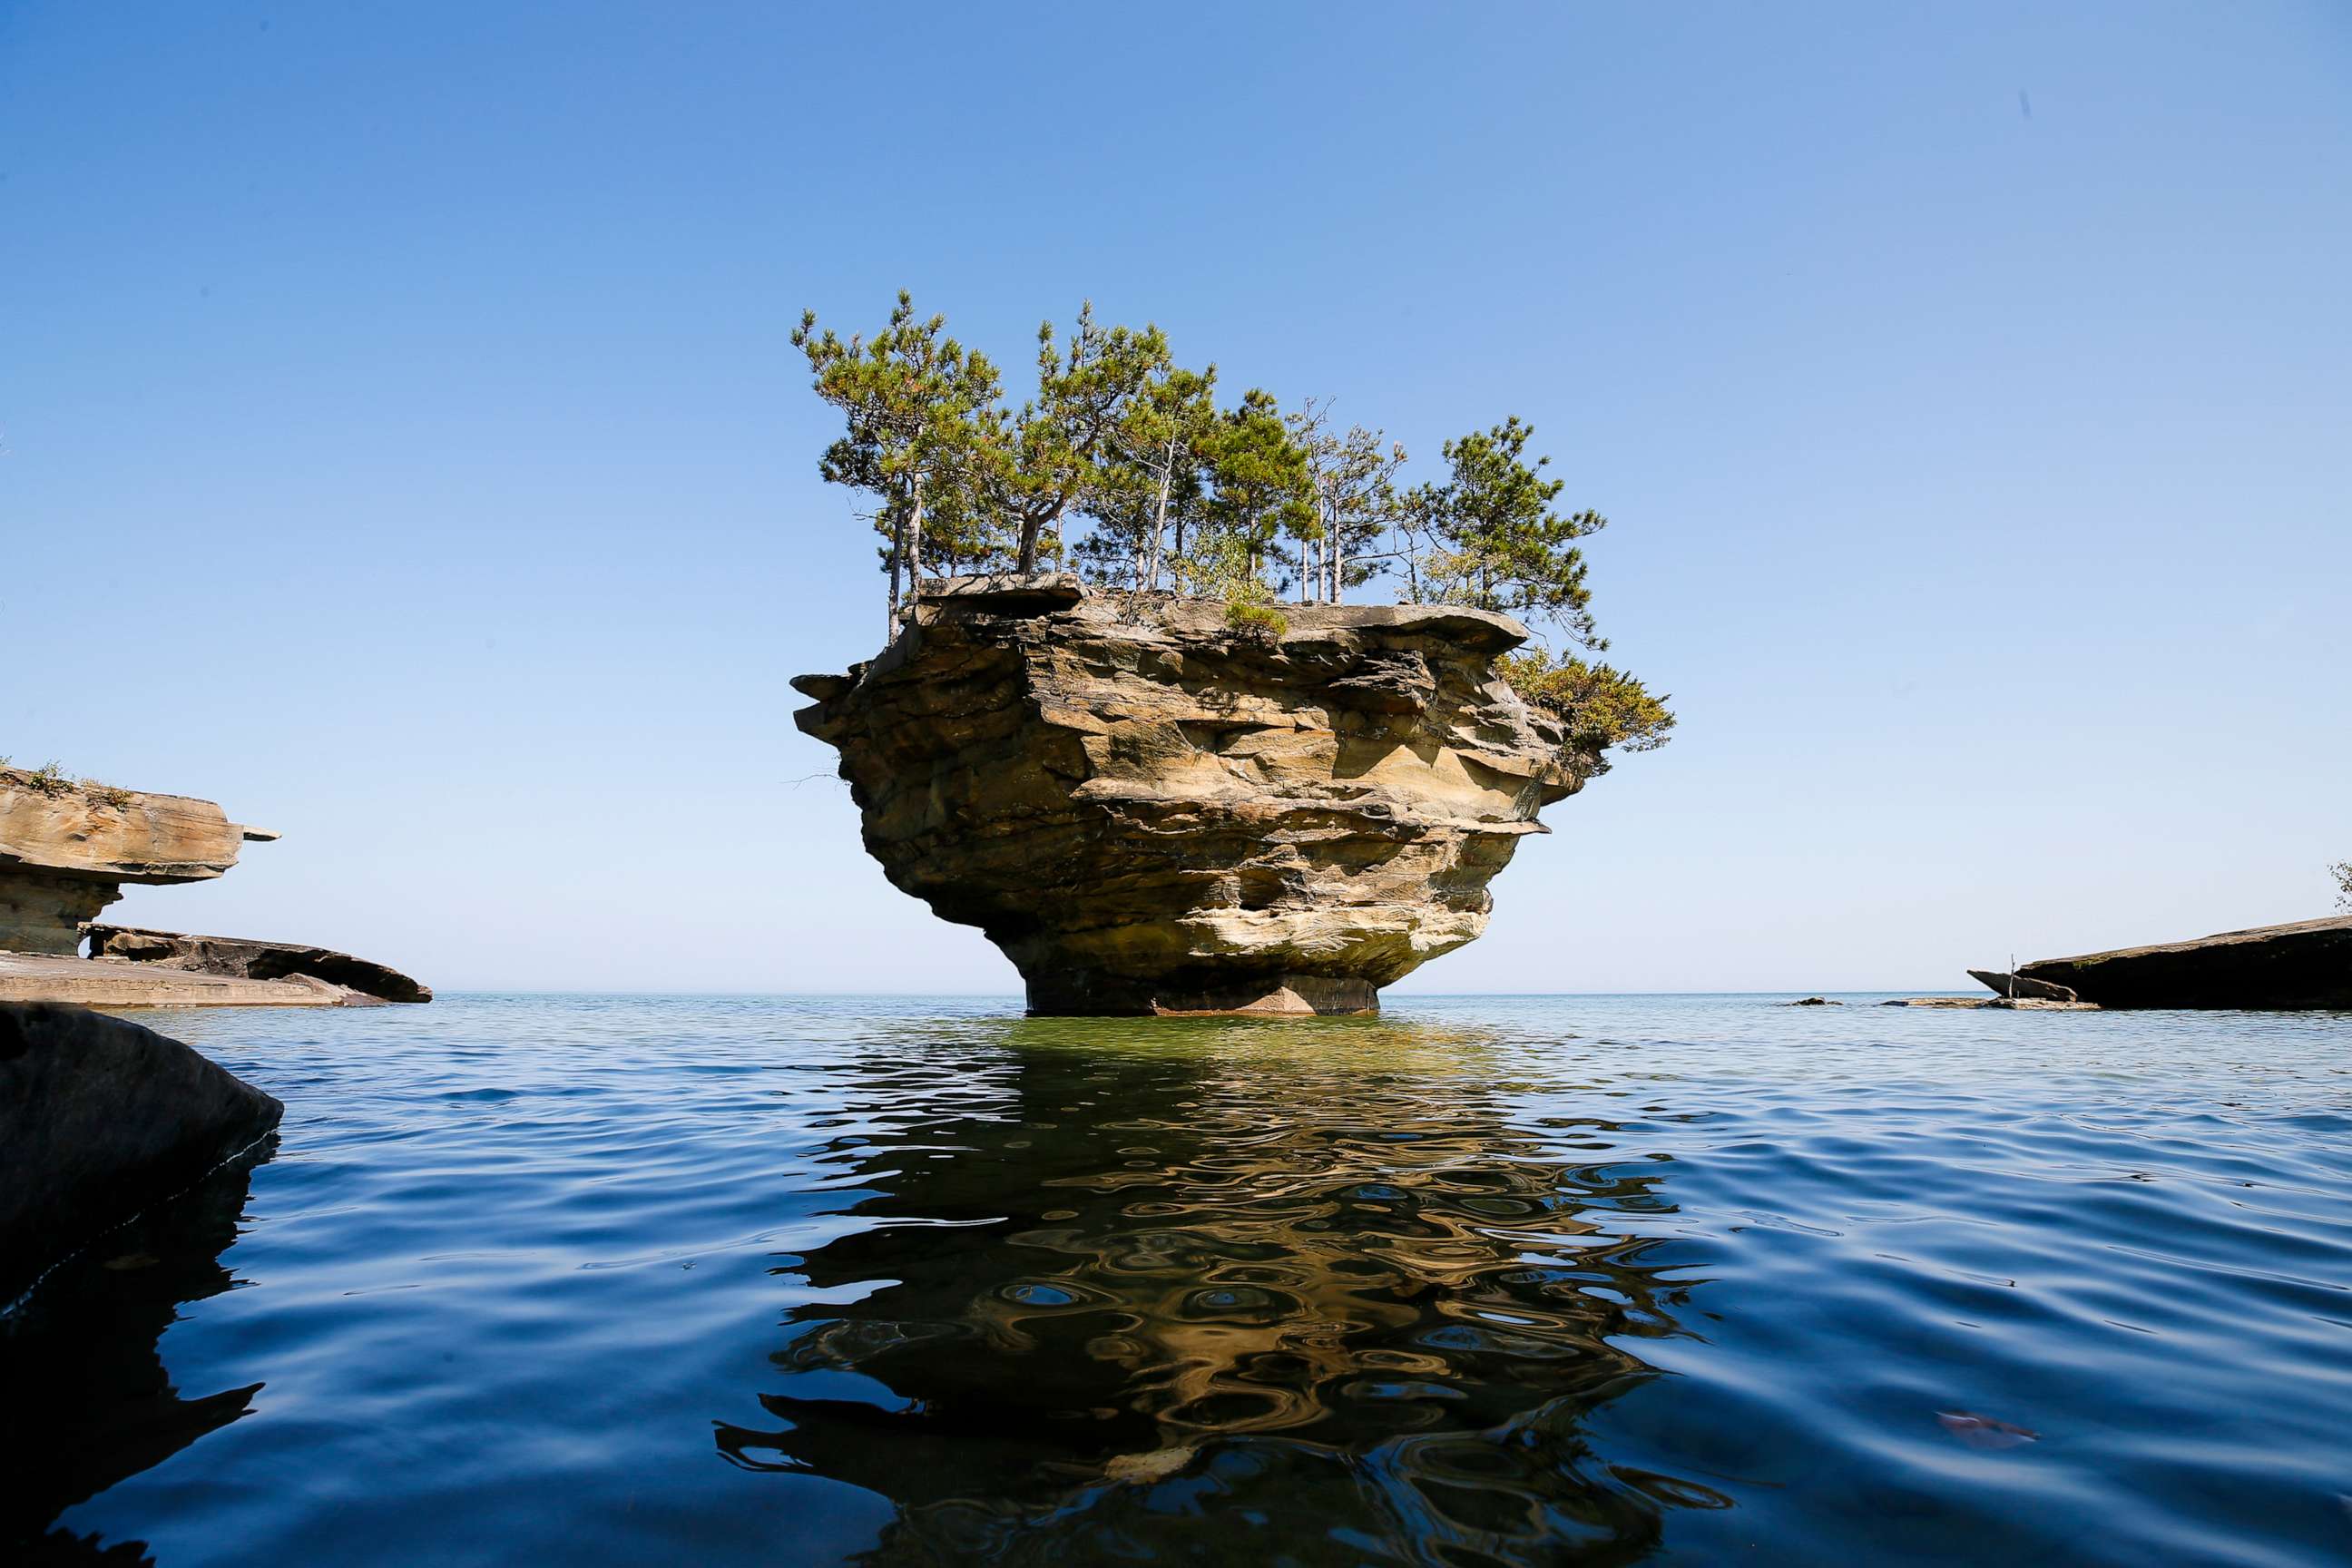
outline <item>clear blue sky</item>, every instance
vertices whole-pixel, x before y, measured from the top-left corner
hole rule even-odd
[[[793,731],[787,677],[868,656],[881,618],[867,539],[814,469],[830,426],[786,340],[803,305],[847,329],[877,321],[899,285],[1016,366],[1041,315],[1152,319],[1232,385],[1327,395],[1431,457],[1442,438],[1517,412],[1610,530],[1591,550],[1597,608],[1620,659],[1675,697],[1681,736],[1569,801],[1499,881],[1490,935],[1409,981],[1415,991],[1963,985],[1961,966],[2326,913],[2325,861],[2352,855],[2352,9],[2338,4],[1054,8],[532,5],[0,5],[0,752],[131,784],[206,795],[285,835],[213,886],[134,891],[119,916],[183,929],[330,942],[459,988],[1012,990],[994,950],[891,890],[863,852],[829,753]]]

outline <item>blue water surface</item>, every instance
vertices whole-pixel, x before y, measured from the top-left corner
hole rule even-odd
[[[2352,1016],[1944,1012],[1737,996],[1403,999],[1379,1020],[1024,1020],[1007,1000],[467,996],[415,1008],[145,1015],[288,1105],[278,1144],[56,1269],[0,1326],[16,1461],[1,1545],[34,1561],[210,1564],[1032,1563],[2341,1563],[2352,1558]]]

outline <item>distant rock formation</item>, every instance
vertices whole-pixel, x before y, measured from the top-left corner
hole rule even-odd
[[[170,1197],[276,1127],[284,1110],[279,1101],[227,1073],[184,1044],[131,1022],[68,1006],[0,1003],[0,1305],[13,1297],[51,1263],[155,1202]]]
[[[217,805],[205,800],[71,783],[47,774],[0,768],[0,951],[70,955],[79,950],[79,926],[121,898],[122,884],[170,884],[216,879],[236,863],[242,842],[274,840],[276,834],[231,823]]]
[[[276,833],[231,823],[214,802],[72,782],[55,773],[0,767],[0,1001],[70,1003],[84,1005],[339,1005],[430,1002],[430,989],[388,967],[321,947],[110,926],[93,919],[131,883],[164,884],[217,879],[236,863],[242,842],[276,840]],[[75,957],[86,935],[92,945],[89,962]]]
[[[2034,962],[2019,967],[2019,976],[2062,986],[2105,1008],[2352,1009],[2352,915],[2221,933],[2193,940]]]
[[[1486,886],[1538,824],[1537,810],[1578,788],[1556,720],[1520,702],[1493,666],[1528,633],[1504,616],[1444,606],[1283,606],[1283,633],[1229,626],[1223,605],[1087,589],[1069,574],[950,580],[919,595],[910,623],[882,655],[841,675],[802,676],[792,684],[816,701],[794,715],[801,730],[835,746],[863,816],[864,840],[892,882],[949,921],[978,926],[1020,969],[1035,1014],[1374,1011],[1380,988],[1483,932],[1492,902]]]
[[[306,978],[380,1001],[412,1004],[430,1002],[433,993],[415,979],[391,968],[340,952],[300,944],[179,933],[93,923],[86,930],[92,959],[117,959],[163,971],[267,981]]]

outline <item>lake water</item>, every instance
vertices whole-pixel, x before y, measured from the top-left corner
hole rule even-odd
[[[419,1009],[149,1016],[289,1106],[274,1156],[228,1172],[55,1272],[0,1328],[10,1455],[0,1556],[191,1568],[205,1564],[1409,1563],[2342,1563],[2352,1557],[2352,1016],[1800,1008],[1756,996],[1401,999],[1380,1021],[1022,1020],[1008,1001],[453,997]]]

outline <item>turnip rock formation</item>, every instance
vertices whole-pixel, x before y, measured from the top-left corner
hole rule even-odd
[[[1223,604],[1087,588],[1069,574],[956,579],[925,587],[896,640],[874,661],[792,682],[815,702],[794,715],[801,730],[837,748],[872,852],[891,881],[949,921],[980,927],[1024,976],[1033,1014],[1373,1012],[1380,988],[1482,933],[1492,904],[1487,886],[1547,805],[1574,793],[1583,780],[1558,719],[1518,700],[1495,666],[1528,634],[1503,615],[1447,605],[1285,605],[1287,629],[1230,624]]]

